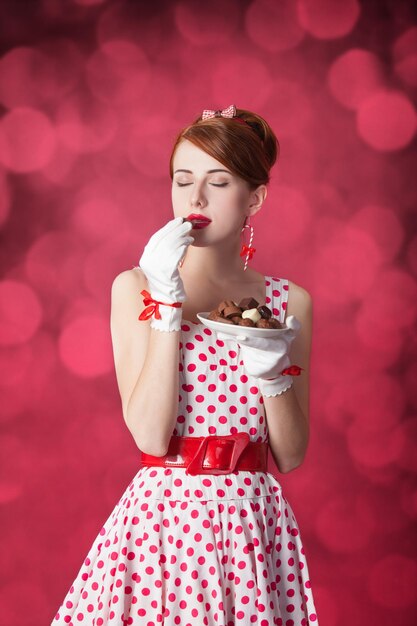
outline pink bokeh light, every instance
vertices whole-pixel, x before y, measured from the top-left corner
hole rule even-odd
[[[97,16],[94,24],[96,41],[100,44],[117,40],[129,41],[134,44],[140,43],[141,48],[147,51],[150,58],[157,59],[164,56],[168,58],[174,54],[176,61],[181,50],[177,44],[177,29],[173,21],[173,12],[170,10],[168,15],[158,11],[152,11],[151,5],[141,2],[125,2],[108,2]],[[173,70],[172,65],[168,70]]]
[[[25,376],[29,374],[29,369],[33,362],[34,357],[32,348],[28,342],[25,343],[4,347],[0,355],[0,385],[4,387],[16,385],[25,378]]]
[[[376,242],[385,262],[389,262],[393,261],[400,251],[404,242],[405,236],[404,228],[395,210],[389,208],[372,205],[368,205],[361,208],[353,215],[349,222],[351,226],[362,230],[370,236]]]
[[[379,91],[361,103],[358,110],[357,121],[357,131],[360,137],[374,149],[384,151],[398,150],[407,146],[412,140],[417,127],[417,116],[414,106],[404,93],[396,91]]]
[[[36,48],[26,46],[14,48],[6,53],[0,60],[0,101],[10,109],[25,106],[35,108],[47,102],[56,102],[60,99],[74,87],[80,75],[82,67],[82,56],[74,42],[66,38],[47,40]]]
[[[11,435],[5,435],[5,439],[2,444],[8,453],[8,465],[2,464],[0,471],[0,502],[4,503],[17,498],[22,495],[29,481],[27,471],[33,462],[34,458],[31,452],[19,437]]]
[[[270,191],[271,195],[274,199],[274,207],[269,207],[265,206],[265,221],[267,225],[271,221],[277,224],[275,230],[275,236],[278,240],[281,239],[285,240],[285,246],[290,248],[298,243],[310,229],[312,220],[312,209],[304,193],[298,189],[290,187],[289,185],[279,184],[272,182],[270,186]]]
[[[382,65],[376,55],[366,50],[360,49],[353,49],[347,51],[332,63],[328,76],[329,87],[332,94],[341,104],[350,109],[356,110],[362,102],[384,86],[384,79]]]
[[[44,94],[38,83],[39,73],[39,69],[47,63],[47,57],[37,49],[26,47],[21,47],[8,51],[0,60],[0,101],[10,109],[22,106],[35,107],[44,101]]]
[[[278,3],[273,0],[255,0],[248,8],[245,18],[246,27],[249,37],[260,47],[270,52],[274,52],[291,49],[297,46],[302,40],[304,36],[304,30],[300,25],[298,20],[296,6],[294,2],[290,0],[282,0]]]
[[[332,39],[344,36],[352,30],[359,17],[361,8],[357,0],[344,0],[344,2],[338,2],[334,0],[298,0],[297,5],[299,18],[301,25],[315,37],[321,39]]]
[[[101,240],[112,239],[117,231],[119,237],[127,234],[128,226],[126,215],[118,204],[98,189],[94,193],[94,189],[90,187],[90,190],[83,190],[73,209],[72,216],[72,222],[76,230],[94,240]]]
[[[393,46],[394,68],[398,76],[407,84],[413,87],[417,86],[417,26],[413,26],[405,31],[398,37]]]
[[[56,111],[57,123],[57,133],[61,142],[73,152],[79,153],[100,151],[112,142],[118,127],[118,121],[114,111],[111,107],[97,100],[80,95],[74,95],[63,100]]]
[[[375,242],[367,233],[340,222],[340,227],[328,236],[320,230],[320,219],[315,225],[315,229],[318,234],[319,243],[313,263],[314,267],[315,279],[323,291],[323,297],[332,304],[347,305],[354,299],[359,299],[365,296],[374,280],[381,263],[381,253]]]
[[[146,117],[146,128],[143,127],[143,119],[137,121],[136,126],[132,125],[131,134],[127,146],[129,158],[131,163],[139,172],[152,179],[165,178],[167,174],[167,162],[169,161],[170,155],[167,150],[164,137],[171,137],[173,143],[178,131],[178,129],[166,115],[159,115],[151,114]]]
[[[42,304],[36,292],[28,285],[23,282],[7,279],[0,282],[0,344],[4,346],[9,346],[23,343],[27,341],[35,334],[41,323],[42,319]]]
[[[41,292],[45,294],[53,293],[55,298],[47,300],[46,304],[48,308],[53,307],[57,311],[60,305],[59,300],[61,296],[67,299],[69,294],[74,295],[79,290],[80,275],[85,253],[80,240],[75,233],[62,230],[46,231],[39,238],[35,240],[27,251],[24,265],[26,274],[30,282]]]
[[[6,168],[15,172],[24,173],[35,171],[41,169],[49,163],[53,156],[56,143],[55,129],[51,121],[43,112],[27,107],[20,107],[14,109],[3,117],[0,123],[0,160]]]
[[[370,346],[386,341],[391,342],[393,337],[395,338],[397,332],[402,332],[414,326],[417,316],[417,282],[407,273],[393,267],[382,271],[376,276],[372,285],[365,295],[359,307],[356,322],[356,328],[363,341]]]
[[[236,101],[247,103],[247,107],[258,108],[264,105],[271,95],[273,86],[273,80],[268,66],[260,60],[243,54],[230,54],[222,63],[217,65],[212,74],[212,82],[211,86],[213,97],[213,105],[209,102],[207,108],[218,108],[217,102],[227,102],[225,106]],[[257,85],[256,91],[253,87],[254,83]],[[245,81],[242,81],[242,76],[245,76]]]
[[[84,315],[73,320],[64,327],[59,337],[59,355],[64,365],[77,376],[89,378],[104,375],[113,368],[111,347],[109,335],[109,322],[99,315]]]
[[[189,41],[196,46],[209,46],[214,45],[218,46],[222,42],[227,42],[234,33],[238,24],[239,12],[237,4],[233,2],[225,2],[222,0],[213,0],[209,3],[201,3],[198,11],[195,11],[195,5],[193,0],[180,0],[176,3],[175,10],[175,21],[178,29],[183,38]]]
[[[120,105],[140,101],[146,90],[151,75],[148,59],[140,47],[128,41],[117,40],[103,43],[99,49],[92,54],[86,66],[86,73],[89,86],[95,96],[106,103]]]

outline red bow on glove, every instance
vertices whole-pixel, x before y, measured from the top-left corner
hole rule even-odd
[[[300,371],[304,369],[296,365],[292,365],[282,370],[281,375],[285,375],[298,376],[302,373]]]
[[[159,305],[172,306],[170,307],[179,308],[182,306],[182,302],[170,303],[166,303],[157,301],[153,299],[148,291],[142,289],[141,294],[143,296],[143,302],[146,307],[142,312],[138,318],[139,321],[147,320],[154,315],[156,319],[161,319],[161,317],[159,309]]]

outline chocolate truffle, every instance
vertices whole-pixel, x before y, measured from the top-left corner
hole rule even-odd
[[[270,319],[272,316],[272,311],[265,305],[261,305],[257,307],[257,309],[260,314],[262,318],[266,319]]]
[[[238,307],[234,305],[230,306],[224,307],[223,314],[225,317],[230,318],[237,316],[241,316],[242,312],[242,310]]]
[[[241,300],[238,304],[238,305],[242,310],[246,310],[258,307],[259,303],[253,298],[252,297],[248,297]]]

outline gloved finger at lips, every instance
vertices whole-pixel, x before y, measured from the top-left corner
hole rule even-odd
[[[185,234],[191,232],[192,228],[192,224],[189,222],[179,222],[176,227],[177,232],[183,234]]]
[[[191,232],[192,229],[193,231],[193,226],[191,222],[187,221],[183,222],[182,221],[181,227],[184,232]]]
[[[176,218],[168,222],[161,228],[154,233],[150,240],[154,240],[158,241],[167,235],[172,231],[176,229],[181,222],[179,220],[182,218]]]
[[[165,242],[167,246],[174,247],[179,243],[183,242],[185,240],[190,238],[189,231],[182,231],[176,230],[174,231],[169,233],[165,238]]]

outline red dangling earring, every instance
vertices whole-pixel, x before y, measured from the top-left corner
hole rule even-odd
[[[244,225],[242,228],[241,233],[243,233],[243,238],[246,227],[250,229],[249,242],[247,246],[244,242],[242,245],[240,255],[242,257],[246,255],[245,263],[244,267],[244,271],[246,271],[248,263],[248,260],[252,259],[253,255],[256,251],[256,249],[252,247],[252,243],[254,234],[254,229],[250,222],[250,217],[246,216]],[[245,221],[248,220],[248,223]]]

